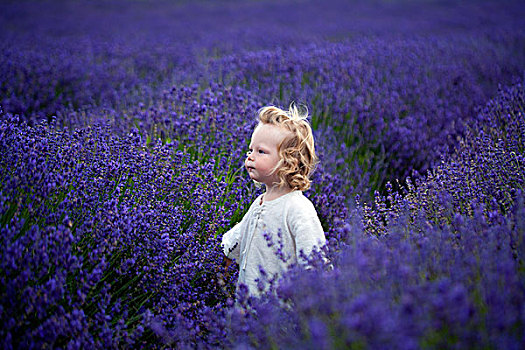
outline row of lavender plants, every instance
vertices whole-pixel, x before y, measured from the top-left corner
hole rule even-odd
[[[57,111],[109,103],[114,105],[136,102],[137,94],[141,98],[155,94],[157,84],[194,80],[203,73],[198,64],[213,56],[256,49],[273,49],[278,46],[287,47],[360,36],[412,36],[416,33],[427,35],[463,35],[478,36],[480,28],[487,32],[509,32],[501,37],[507,44],[517,38],[515,31],[523,27],[523,20],[519,15],[522,8],[519,1],[507,1],[504,7],[490,1],[468,6],[458,3],[422,5],[401,0],[402,6],[379,1],[371,6],[359,1],[330,0],[325,2],[268,1],[244,3],[239,1],[195,2],[176,4],[164,1],[142,2],[118,1],[70,2],[72,1],[45,1],[3,2],[0,6],[1,41],[0,76],[0,91],[1,103],[6,111],[23,115],[31,122],[54,115]],[[406,18],[425,18],[424,22]]]
[[[199,329],[210,309],[224,304],[231,293],[232,281],[217,283],[217,276],[221,270],[220,233],[247,196],[245,183],[232,188],[215,177],[212,163],[202,167],[172,145],[158,145],[147,151],[137,134],[116,138],[111,130],[100,126],[77,130],[71,134],[43,124],[30,128],[13,118],[2,123],[2,171],[2,260],[1,315],[3,348],[41,348],[46,346],[76,348],[110,348],[154,342],[148,327],[152,318],[159,314],[162,320],[178,320],[178,325],[198,339],[205,328]]]

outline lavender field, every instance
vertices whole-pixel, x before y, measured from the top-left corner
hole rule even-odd
[[[525,343],[525,9],[523,1],[396,0],[352,1],[335,0],[101,1],[5,1],[0,4],[0,338],[2,349],[52,348],[303,349],[522,349]],[[308,105],[320,160],[306,196],[314,203],[328,240],[323,256],[311,257],[312,269],[293,268],[279,281],[270,281],[273,291],[259,299],[236,293],[237,267],[224,268],[221,236],[240,220],[260,191],[242,168],[258,109],[269,104],[287,107],[293,100]]]

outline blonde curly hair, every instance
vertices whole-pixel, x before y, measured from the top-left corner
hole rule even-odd
[[[278,147],[279,156],[280,160],[273,170],[281,181],[277,184],[280,187],[287,185],[293,189],[303,191],[310,188],[310,177],[318,163],[318,159],[315,153],[314,139],[311,127],[307,120],[308,116],[308,111],[305,106],[305,112],[300,112],[295,103],[291,103],[288,112],[274,106],[270,106],[264,107],[259,110],[259,124],[268,124],[277,126],[287,131],[287,134]]]

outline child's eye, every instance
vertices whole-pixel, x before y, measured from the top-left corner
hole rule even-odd
[[[252,152],[251,148],[250,151],[249,149],[246,153],[246,156],[249,156]]]
[[[263,150],[259,150],[260,155],[261,154],[265,154],[266,152]]]

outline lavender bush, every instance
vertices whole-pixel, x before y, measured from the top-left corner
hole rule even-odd
[[[524,110],[523,73],[524,51],[524,5],[517,1],[468,4],[432,2],[424,5],[409,1],[367,3],[358,1],[298,2],[254,2],[225,1],[172,4],[168,2],[13,2],[0,4],[0,106],[0,338],[3,348],[440,348],[521,348],[525,318],[525,291],[523,226]],[[321,162],[314,175],[313,188],[305,193],[315,205],[329,241],[325,254],[332,264],[314,256],[311,271],[294,269],[261,301],[234,294],[237,268],[224,269],[220,238],[242,216],[259,191],[244,174],[242,164],[258,108],[271,102],[285,107],[292,99],[308,103]]]
[[[113,347],[136,344],[150,315],[176,310],[188,317],[206,311],[199,308],[211,297],[210,305],[225,300],[228,292],[213,281],[222,260],[216,235],[232,215],[218,208],[224,199],[224,186],[214,179],[213,174],[170,146],[157,146],[153,152],[145,151],[135,135],[117,139],[106,129],[96,127],[67,134],[42,124],[32,129],[4,121],[2,128],[2,153],[10,155],[2,161],[2,244],[2,336],[4,348],[55,346],[92,347]]]
[[[458,149],[426,178],[420,180],[403,195],[390,194],[388,198],[378,197],[375,208],[359,208],[341,231],[340,237],[345,237],[332,257],[333,268],[327,268],[314,259],[311,263],[320,267],[316,270],[293,270],[276,288],[277,296],[271,294],[260,300],[241,298],[245,311],[232,311],[231,344],[257,348],[399,348],[408,349],[431,348],[495,348],[520,349],[524,343],[525,311],[525,215],[523,166],[524,86],[520,84],[501,91],[483,110],[479,117],[478,130],[464,139]]]
[[[401,348],[405,349],[434,348],[496,348],[519,349],[523,343],[524,308],[523,245],[523,201],[513,217],[499,224],[487,226],[481,213],[469,218],[458,214],[454,233],[450,227],[439,228],[428,224],[424,233],[412,230],[408,220],[389,227],[388,234],[380,240],[365,237],[356,226],[348,226],[348,245],[337,257],[333,271],[313,272],[298,271],[279,286],[278,294],[290,307],[282,307],[282,302],[274,299],[248,303],[249,316],[233,312],[232,343],[264,348],[275,346],[289,348]],[[519,244],[518,256],[512,246],[512,241],[517,238]],[[462,239],[459,243],[454,235],[461,235]]]
[[[447,225],[454,221],[454,216],[458,214],[471,216],[475,207],[482,208],[489,222],[496,222],[509,214],[518,194],[525,190],[525,176],[522,170],[525,166],[524,151],[525,125],[524,116],[525,97],[522,82],[504,89],[482,109],[476,120],[467,130],[467,135],[459,144],[454,153],[439,164],[424,177],[420,177],[413,183],[408,178],[408,187],[403,195],[393,192],[391,184],[387,185],[387,195],[377,194],[374,205],[363,205],[364,221],[369,234],[382,235],[391,220],[413,211],[412,219],[423,211],[428,220],[438,225]]]

